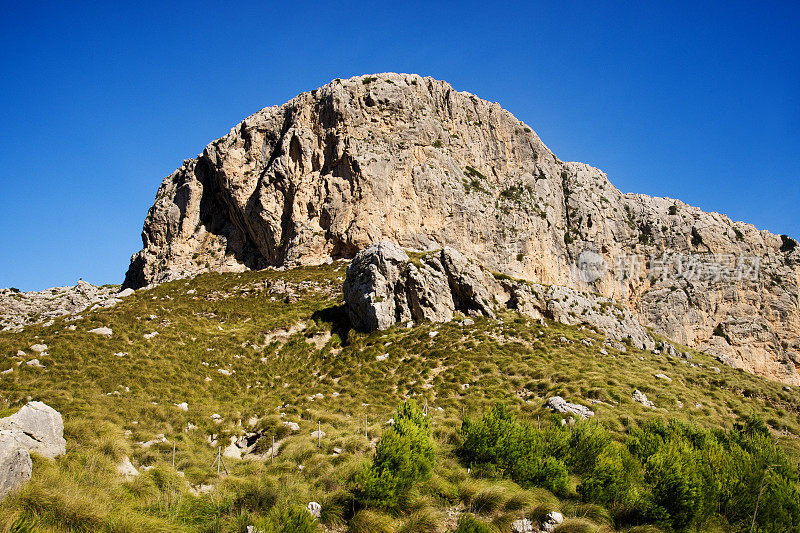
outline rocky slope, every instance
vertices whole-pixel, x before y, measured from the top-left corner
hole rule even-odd
[[[0,289],[0,330],[19,330],[29,324],[43,323],[47,325],[51,324],[55,318],[69,314],[76,313],[88,308],[112,307],[118,303],[120,295],[125,296],[130,291],[119,294],[119,285],[96,286],[83,281],[78,281],[77,285],[70,287],[57,287],[40,291],[22,292],[12,288]]]
[[[252,115],[163,180],[143,227],[143,250],[133,256],[124,286],[135,288],[212,270],[239,270],[321,263],[334,258],[351,257],[375,241],[390,240],[410,249],[431,250],[450,246],[493,271],[543,284],[596,292],[625,304],[642,323],[672,340],[713,352],[728,363],[769,378],[800,384],[800,309],[798,297],[800,251],[793,240],[670,199],[620,193],[601,171],[585,164],[560,161],[530,128],[496,104],[454,89],[446,82],[404,74],[384,74],[339,80]]]

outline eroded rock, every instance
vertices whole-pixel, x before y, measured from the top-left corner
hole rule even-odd
[[[163,180],[143,227],[143,249],[132,258],[124,286],[135,288],[212,270],[226,271],[325,263],[332,259],[349,258],[373,243],[388,240],[410,249],[429,250],[451,246],[486,268],[515,278],[601,295],[621,303],[633,317],[667,338],[692,348],[713,350],[750,372],[800,386],[800,247],[787,246],[789,239],[671,199],[620,193],[603,172],[586,164],[560,161],[531,129],[498,105],[454,89],[445,82],[410,74],[387,73],[335,81],[279,106],[268,107],[247,118]],[[660,276],[669,253],[683,262],[730,260],[731,275],[721,283],[715,276]],[[431,299],[444,293],[416,291],[419,302],[389,302],[371,321],[391,315],[391,310],[416,308],[420,317],[444,318],[450,313],[448,300]],[[427,288],[443,284],[441,272],[423,265],[409,279],[424,277]],[[569,317],[570,307],[548,304],[552,313]],[[449,279],[454,310],[458,308],[456,284]],[[638,343],[634,330],[619,332]],[[746,269],[757,261],[756,273]]]

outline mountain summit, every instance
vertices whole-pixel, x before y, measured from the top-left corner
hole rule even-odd
[[[791,384],[800,384],[800,307],[798,300],[800,253],[794,240],[670,199],[620,193],[601,171],[586,164],[560,161],[531,129],[499,105],[453,89],[448,83],[417,75],[388,73],[339,80],[253,114],[164,179],[143,226],[143,249],[133,256],[123,286],[137,288],[213,270],[229,271],[327,263],[333,259],[351,257],[373,243],[389,240],[409,249],[433,250],[448,246],[499,275],[602,294],[627,307],[641,323],[666,338],[711,353],[729,365]]]

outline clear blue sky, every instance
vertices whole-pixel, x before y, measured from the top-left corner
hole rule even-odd
[[[0,228],[0,285],[32,290],[74,283],[80,277],[94,283],[121,283],[130,255],[140,248],[141,225],[162,178],[251,113],[341,77],[385,71],[413,72],[449,81],[456,88],[496,101],[530,125],[562,160],[584,161],[604,170],[621,191],[673,197],[779,233],[800,237],[800,2],[525,2],[502,4],[486,2],[256,2],[139,2],[128,7],[98,2],[3,2],[0,18]]]

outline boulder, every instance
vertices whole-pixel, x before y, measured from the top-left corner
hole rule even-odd
[[[139,475],[139,471],[134,467],[130,460],[129,456],[124,456],[120,462],[117,466],[117,470],[118,474],[126,478],[131,478],[135,477]]]
[[[63,420],[59,412],[41,402],[31,400],[15,414],[0,420],[0,430],[7,430],[16,434],[21,447],[30,452],[34,452],[45,457],[54,458],[65,453],[67,443],[63,437]]]
[[[95,328],[88,331],[90,333],[91,333],[108,337],[112,336],[113,332],[110,328],[106,327],[98,327],[100,328]]]
[[[648,399],[646,395],[637,389],[634,392],[632,396],[632,400],[643,405],[648,408],[655,409],[654,403]]]
[[[455,311],[460,311],[466,314],[494,317],[492,290],[498,286],[481,268],[467,260],[459,251],[448,247],[422,255],[418,260],[411,260],[405,250],[390,242],[381,242],[370,246],[356,255],[348,267],[343,287],[343,293],[348,314],[353,325],[360,329],[368,331],[387,328],[398,322],[427,320],[433,322],[444,322],[452,319]]]
[[[0,430],[0,502],[8,495],[18,490],[31,478],[32,472],[32,461],[29,452],[20,444],[17,432],[6,430]]]
[[[0,420],[0,501],[9,494],[19,489],[32,476],[32,464],[30,453],[36,453],[47,458],[54,458],[65,453],[66,442],[63,437],[63,420],[59,413],[42,402],[32,401],[25,405],[15,414]]]
[[[561,396],[553,396],[547,400],[547,405],[552,411],[560,413],[568,413],[577,415],[584,419],[595,416],[595,413],[588,408],[582,405],[566,402]]]

